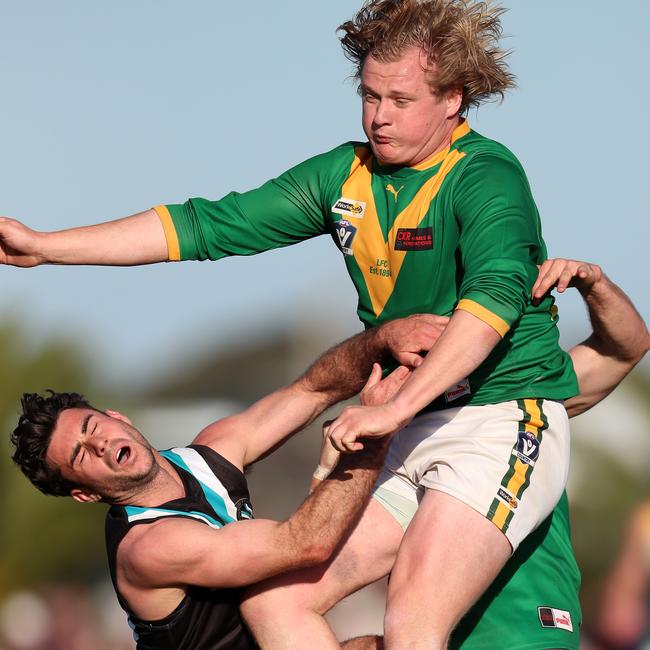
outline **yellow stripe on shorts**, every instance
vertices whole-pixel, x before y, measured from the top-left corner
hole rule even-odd
[[[502,480],[501,485],[488,511],[487,518],[491,521],[505,533],[523,495],[529,484],[534,467],[534,458],[529,458],[524,454],[520,453],[518,447],[522,440],[531,440],[531,444],[535,445],[538,450],[542,440],[543,431],[548,427],[548,421],[542,409],[542,399],[526,399],[516,401],[523,412],[523,416],[519,423],[517,440],[511,453],[508,470]]]

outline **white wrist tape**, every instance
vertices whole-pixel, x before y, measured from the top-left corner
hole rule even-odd
[[[325,480],[330,474],[332,470],[325,468],[319,464],[313,473],[313,477],[318,480]]]

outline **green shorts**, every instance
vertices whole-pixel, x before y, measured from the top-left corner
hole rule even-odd
[[[578,596],[580,576],[570,540],[568,498],[564,495],[549,517],[522,542],[499,575],[482,597],[461,621],[453,634],[449,644],[450,650],[544,650],[555,649],[578,650],[581,612]],[[373,496],[406,528],[408,517],[407,501],[391,502],[391,494],[379,487]]]

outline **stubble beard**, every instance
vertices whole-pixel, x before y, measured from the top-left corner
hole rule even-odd
[[[109,500],[110,502],[127,501],[135,495],[146,491],[147,487],[153,484],[161,469],[155,457],[153,449],[147,445],[143,445],[139,450],[139,454],[144,455],[150,462],[138,473],[122,476],[115,477],[111,482]]]

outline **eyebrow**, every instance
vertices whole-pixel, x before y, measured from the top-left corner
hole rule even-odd
[[[69,463],[72,466],[81,449],[81,443],[77,442],[71,454]],[[85,435],[86,433],[89,421],[93,414],[91,413],[84,418],[81,428],[81,433]]]

